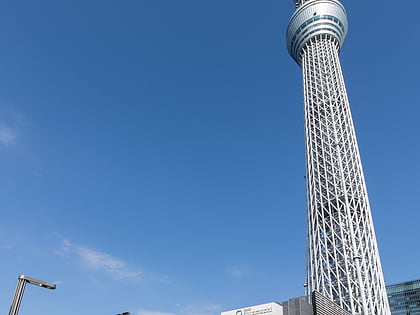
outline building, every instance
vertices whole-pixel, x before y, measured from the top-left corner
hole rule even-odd
[[[281,304],[274,302],[253,306],[222,312],[221,315],[350,315],[350,313],[344,310],[338,305],[315,290],[310,296],[306,296],[290,299]]]
[[[387,290],[389,303],[392,315],[411,315],[420,314],[420,280],[415,280],[413,281],[405,282],[392,285],[388,285],[386,288]]]
[[[342,308],[337,304],[317,291],[313,291],[311,295],[290,299],[282,304],[283,306],[283,315],[350,315],[350,313]]]
[[[350,315],[350,313],[342,308],[337,304],[317,291],[314,291],[311,296],[312,296],[312,302],[314,315]]]
[[[270,302],[272,303],[269,303],[258,305],[241,308],[224,312],[221,313],[221,315],[285,315],[283,312],[283,308],[281,304],[274,302]]]
[[[324,296],[352,314],[362,314],[389,315],[390,313],[377,245],[361,162],[340,63],[338,55],[347,33],[348,23],[345,9],[338,0],[294,0],[297,9],[290,19],[287,31],[287,47],[292,58],[302,67],[303,75],[305,126],[307,201],[307,294],[317,290]]]
[[[282,303],[283,309],[283,315],[312,315],[315,313],[311,304],[311,300],[310,296],[301,296],[303,297],[292,298]]]

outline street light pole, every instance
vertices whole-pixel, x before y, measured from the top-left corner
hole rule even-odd
[[[55,289],[57,285],[40,280],[29,277],[24,275],[19,275],[17,284],[12,303],[10,308],[9,315],[17,315],[18,313],[21,302],[26,285],[26,283],[28,283],[49,289]]]

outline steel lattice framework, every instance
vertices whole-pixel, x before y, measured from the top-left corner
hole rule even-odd
[[[303,72],[307,175],[307,285],[308,293],[317,290],[353,314],[376,315],[390,315],[386,292],[361,162],[348,100],[338,55],[347,32],[347,19],[345,10],[339,2],[334,0],[295,0],[297,10],[292,17],[288,26],[287,37],[288,50],[297,63],[301,65]]]

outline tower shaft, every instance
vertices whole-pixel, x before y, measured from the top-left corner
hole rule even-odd
[[[361,162],[345,86],[338,55],[347,31],[347,20],[345,10],[337,0],[313,0],[311,1],[295,1],[297,9],[289,24],[287,37],[289,51],[294,59],[302,66],[304,93],[305,133],[307,181],[307,283],[309,292],[317,290],[353,314],[376,315],[390,315],[382,271]]]
[[[348,101],[338,55],[338,45],[335,39],[327,35],[310,39],[303,50],[302,63],[304,86],[306,151],[307,159],[307,234],[308,245],[307,278],[309,290],[318,290],[355,314],[387,314],[387,302],[384,283],[364,178]]]

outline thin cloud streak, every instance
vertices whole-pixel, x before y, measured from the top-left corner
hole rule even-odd
[[[220,305],[216,304],[209,304],[205,305],[195,304],[188,304],[181,309],[179,315],[215,315],[220,314],[222,308]]]
[[[246,266],[240,265],[236,265],[226,269],[226,273],[230,276],[238,279],[243,277],[248,274],[248,269]]]
[[[9,127],[3,124],[0,124],[0,144],[3,146],[8,146],[14,144],[16,141],[17,135],[16,131]]]
[[[0,244],[0,248],[7,249],[11,249],[15,247],[15,243],[11,241],[7,240],[3,241],[1,241]]]
[[[188,305],[179,306],[179,310],[175,313],[171,313],[155,311],[145,310],[140,310],[134,313],[136,315],[216,315],[220,314],[221,310],[221,306],[217,304],[209,304],[205,305],[199,304],[187,304]]]
[[[68,240],[63,240],[62,247],[55,253],[68,258],[75,255],[79,258],[80,262],[87,268],[105,273],[112,278],[118,280],[128,279],[136,281],[142,280],[142,272],[131,268],[123,261],[109,254],[102,252],[83,246],[74,245]]]
[[[103,271],[108,274],[114,278],[119,279],[124,279],[141,280],[141,272],[139,271],[130,270],[123,261],[115,258],[108,254],[97,251],[84,247],[77,247],[77,253],[83,262],[90,268]]]
[[[152,311],[148,311],[142,310],[144,311],[139,311],[135,314],[138,315],[177,315],[173,313],[156,312]]]

